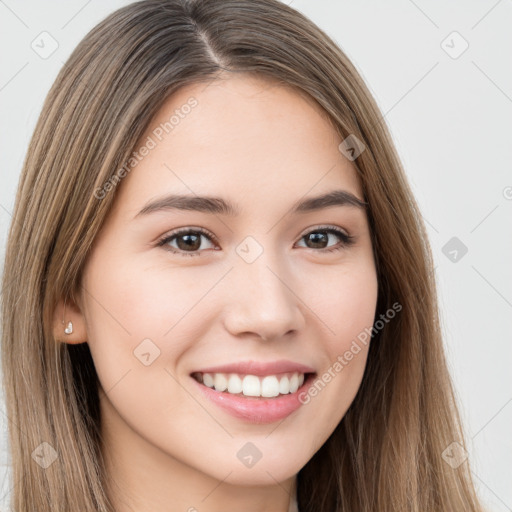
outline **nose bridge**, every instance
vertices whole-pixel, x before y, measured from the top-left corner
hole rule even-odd
[[[227,319],[226,326],[234,334],[245,332],[252,332],[266,339],[281,337],[291,330],[299,330],[303,324],[303,319],[299,304],[299,300],[293,292],[293,283],[281,257],[277,254],[276,250],[269,247],[257,246],[254,240],[247,240],[238,246],[235,264],[231,277],[231,284],[232,288],[230,314]]]

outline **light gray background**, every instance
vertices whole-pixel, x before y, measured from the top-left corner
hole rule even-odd
[[[479,493],[492,512],[512,511],[511,463],[512,459],[512,380],[510,375],[512,320],[512,169],[512,1],[443,1],[410,0],[374,1],[286,0],[291,5],[304,13],[334,38],[358,68],[384,113],[427,225],[435,260],[446,349],[469,441],[468,452]],[[23,159],[44,99],[61,66],[84,35],[107,14],[130,2],[119,0],[28,1],[0,0],[0,45],[2,58],[0,70],[0,247],[3,266],[5,240]],[[11,488],[6,437],[8,418],[0,410],[0,424],[3,434],[0,449],[0,510],[5,510]],[[43,60],[31,47],[33,41],[40,46],[44,30],[59,43],[55,52]],[[451,247],[442,248],[455,236],[469,249],[465,256],[459,251],[455,262]]]

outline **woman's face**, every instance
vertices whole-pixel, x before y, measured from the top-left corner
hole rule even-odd
[[[118,186],[115,205],[88,259],[83,278],[82,310],[89,345],[101,385],[102,428],[109,452],[127,463],[137,461],[137,472],[180,468],[238,485],[261,485],[283,481],[294,476],[323,444],[341,420],[360,387],[369,346],[353,340],[373,324],[377,298],[377,282],[366,210],[339,199],[328,202],[310,200],[339,190],[364,199],[353,163],[337,149],[342,141],[317,105],[290,89],[245,76],[184,87],[166,102],[139,143],[129,171]],[[353,237],[352,244],[345,244],[345,234]]]

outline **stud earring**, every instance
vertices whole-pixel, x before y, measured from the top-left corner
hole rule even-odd
[[[67,326],[64,330],[65,334],[71,334],[73,332],[73,328],[72,323],[73,322],[69,321]]]

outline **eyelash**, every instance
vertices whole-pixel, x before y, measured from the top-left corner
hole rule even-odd
[[[319,249],[315,252],[326,253],[335,252],[353,245],[356,237],[347,234],[333,226],[321,226],[309,231],[300,238],[301,240],[311,233],[321,232],[325,233],[334,234],[342,240],[340,245],[330,248]],[[204,228],[183,228],[166,235],[157,242],[157,247],[161,247],[183,234],[195,234],[200,233],[216,244],[216,239],[214,235]],[[187,252],[169,247],[164,249],[172,253],[182,256],[201,256],[201,251]]]

